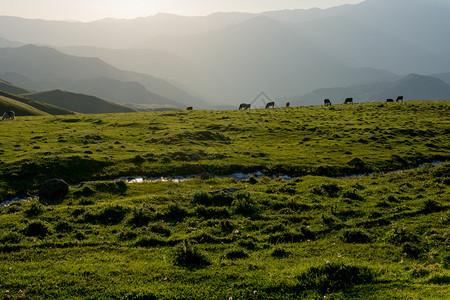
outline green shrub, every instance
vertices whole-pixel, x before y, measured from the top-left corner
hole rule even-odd
[[[169,229],[162,224],[160,223],[156,224],[155,224],[150,227],[150,231],[154,233],[160,234],[164,236],[168,237],[172,234],[171,233],[170,229]]]
[[[210,263],[206,255],[200,253],[196,247],[187,241],[185,239],[176,249],[174,255],[174,265],[187,268],[197,268],[204,267],[210,265]]]
[[[121,241],[129,241],[133,240],[137,237],[137,233],[133,231],[127,230],[119,233],[118,238]]]
[[[195,211],[197,216],[202,218],[209,219],[222,219],[229,218],[230,214],[229,210],[225,207],[212,207],[198,206]]]
[[[179,203],[175,203],[173,202],[168,205],[167,209],[163,212],[162,217],[164,219],[168,221],[180,221],[182,220],[189,215],[189,214],[186,208],[182,207]]]
[[[290,256],[291,254],[290,252],[282,248],[277,248],[272,251],[271,256],[275,258],[285,258]]]
[[[40,203],[36,202],[33,202],[29,208],[24,211],[25,216],[28,218],[34,217],[39,215],[40,214],[44,211],[43,207]]]
[[[370,243],[371,239],[369,235],[364,231],[360,229],[351,229],[349,230],[345,230],[341,236],[341,240],[346,243],[355,243],[359,244]]]
[[[226,253],[225,256],[228,259],[245,259],[249,257],[249,256],[244,250],[240,249],[236,250],[231,250]]]
[[[140,227],[147,226],[150,221],[152,218],[149,211],[148,211],[143,208],[134,208],[132,212],[132,216],[131,217],[128,221],[129,224],[134,226],[136,227]]]
[[[72,227],[68,222],[64,221],[59,221],[55,226],[55,230],[60,233],[63,233],[72,231],[73,228]]]
[[[427,200],[424,202],[424,206],[422,210],[423,213],[431,213],[438,212],[442,211],[443,207],[436,201],[434,200]]]
[[[238,214],[245,216],[249,216],[248,217],[257,215],[259,212],[259,208],[258,208],[256,203],[251,197],[249,193],[240,193],[242,194],[238,194],[232,204],[233,208],[233,213]]]
[[[312,267],[297,277],[299,288],[304,288],[312,290],[316,290],[323,293],[328,293],[340,291],[350,288],[357,285],[374,283],[375,276],[373,272],[366,267],[356,266],[348,266],[341,263],[339,264],[335,263],[331,263],[317,267]]]
[[[235,198],[233,194],[232,193],[224,192],[220,192],[215,194],[211,194],[203,191],[198,193],[194,194],[193,200],[193,204],[208,206],[230,206]]]
[[[35,237],[40,237],[42,238],[46,236],[49,232],[49,231],[46,225],[39,220],[36,220],[31,222],[25,227],[24,232],[25,235]]]
[[[0,239],[0,243],[5,244],[15,244],[19,243],[23,236],[16,232],[9,232],[1,237]]]

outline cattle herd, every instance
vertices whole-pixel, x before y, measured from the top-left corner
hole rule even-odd
[[[251,104],[243,103],[242,102],[239,106],[239,110],[247,110],[251,108]],[[265,109],[275,108],[275,103],[276,102],[273,101],[269,102],[265,105]],[[347,98],[344,100],[344,104],[353,104],[353,98]],[[331,106],[332,104],[330,100],[331,99],[324,99],[324,106]],[[397,102],[403,102],[403,96],[398,96],[396,100],[394,100]],[[386,99],[386,102],[394,102],[394,101],[393,99]],[[290,107],[290,102],[285,103],[285,107]],[[187,106],[187,110],[193,110],[192,106],[188,107]]]

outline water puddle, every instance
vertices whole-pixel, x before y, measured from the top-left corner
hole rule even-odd
[[[156,182],[166,182],[179,183],[201,177],[201,175],[196,175],[192,175],[169,177],[152,177],[134,176],[122,177],[110,180],[99,180],[102,181],[108,181],[112,182],[119,181],[124,181],[129,184],[149,183]],[[257,180],[266,177],[271,179],[280,178],[286,181],[303,177],[303,176],[274,175],[273,176],[269,176],[259,171],[254,173],[234,173],[230,175],[220,176],[214,176],[214,178],[225,179],[234,179],[240,181],[247,181],[253,175]],[[339,177],[330,177],[336,179],[345,179],[366,177],[371,176],[376,174],[379,175],[411,170],[418,169],[424,166],[426,164],[422,164],[417,167],[410,169],[404,169],[382,172],[362,173]],[[30,201],[35,198],[38,198],[38,195],[32,195],[27,197],[19,197],[0,203],[0,206],[7,206],[14,202],[21,201]],[[429,164],[433,165],[439,165],[443,163],[443,161],[436,161]],[[81,185],[75,185],[74,187],[78,187]]]

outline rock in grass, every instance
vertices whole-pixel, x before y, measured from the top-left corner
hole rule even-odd
[[[60,179],[50,179],[43,182],[40,187],[39,192],[39,202],[46,204],[55,204],[59,202],[68,194],[69,190],[69,186],[64,180]]]

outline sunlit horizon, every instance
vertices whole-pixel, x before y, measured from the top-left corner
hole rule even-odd
[[[151,16],[161,13],[165,13],[186,16],[205,16],[217,12],[239,12],[258,13],[268,11],[291,9],[327,8],[347,4],[354,4],[362,2],[364,0],[279,0],[275,1],[271,0],[231,0],[227,1],[215,0],[158,0],[154,1],[136,0],[118,1],[120,0],[67,0],[63,1],[47,0],[42,0],[38,2],[34,0],[19,0],[15,1],[5,0],[0,0],[0,16],[11,16],[32,19],[55,20],[89,22],[108,18],[121,19],[132,19]]]

